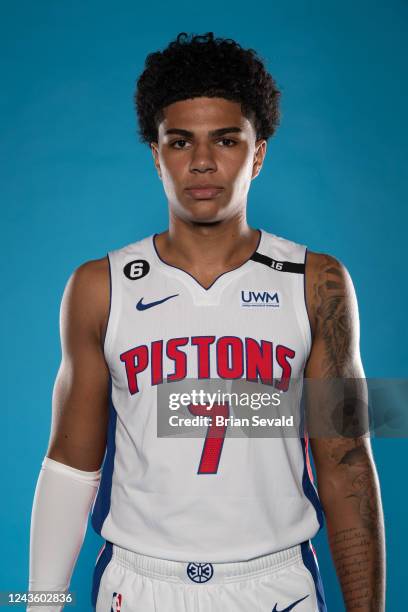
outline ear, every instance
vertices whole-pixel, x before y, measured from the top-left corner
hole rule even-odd
[[[162,178],[161,173],[161,171],[159,159],[159,152],[158,143],[156,142],[151,142],[150,145],[154,161],[154,164],[158,173],[160,179]]]
[[[267,143],[265,139],[258,139],[255,144],[255,148],[252,173],[252,179],[257,177],[261,170],[266,153],[267,147]]]

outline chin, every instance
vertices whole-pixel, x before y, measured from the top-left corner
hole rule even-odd
[[[201,214],[203,215],[195,214],[188,214],[184,215],[184,218],[189,221],[196,224],[208,224],[206,225],[218,223],[224,220],[225,216],[221,210],[216,214]]]
[[[217,202],[217,204],[212,200],[203,200],[199,201],[195,201],[193,204],[183,205],[178,205],[175,211],[178,216],[180,216],[186,220],[199,224],[212,224],[217,223],[225,219],[227,216],[225,207],[221,207]]]

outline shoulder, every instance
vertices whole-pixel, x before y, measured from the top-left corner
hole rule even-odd
[[[107,320],[110,302],[110,281],[109,262],[107,257],[87,261],[78,266],[72,273],[67,281],[61,305],[61,312],[62,324],[67,320],[92,329],[101,335]]]
[[[306,260],[306,270],[310,275],[314,275],[324,273],[326,274],[329,270],[330,271],[335,274],[338,274],[345,270],[346,270],[344,264],[340,260],[329,254],[315,252],[308,250]]]
[[[305,271],[305,290],[307,307],[310,319],[312,330],[315,331],[318,318],[323,316],[323,312],[327,316],[330,309],[332,317],[336,315],[337,308],[355,302],[355,295],[354,288],[350,274],[345,265],[337,258],[329,254],[307,251]]]
[[[330,254],[314,252],[307,250],[305,272],[308,281],[317,282],[324,290],[333,289],[342,286],[346,288],[352,284],[350,273],[342,261]]]
[[[93,301],[101,292],[105,293],[107,287],[109,290],[109,262],[107,256],[99,259],[91,260],[84,262],[73,271],[67,283],[66,288],[73,294],[82,297],[87,297]]]

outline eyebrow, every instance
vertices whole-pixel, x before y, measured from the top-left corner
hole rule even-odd
[[[228,133],[238,133],[242,132],[242,128],[235,126],[220,128],[209,132],[209,136],[221,136]],[[182,135],[190,138],[194,136],[193,132],[184,129],[178,128],[171,128],[165,131],[166,136],[172,134]]]

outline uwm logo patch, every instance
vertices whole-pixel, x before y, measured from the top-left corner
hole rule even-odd
[[[281,301],[280,296],[278,291],[270,290],[266,291],[248,290],[241,290],[240,296],[241,306],[244,307],[264,307],[279,308],[281,305]]]

